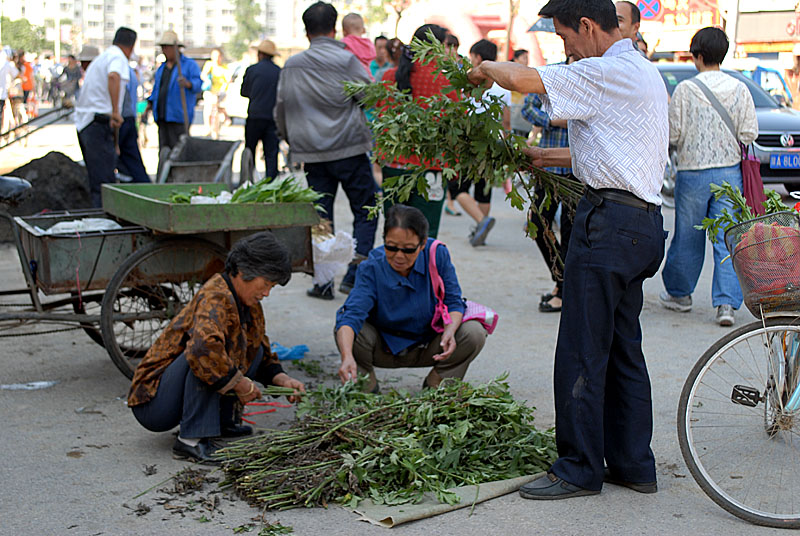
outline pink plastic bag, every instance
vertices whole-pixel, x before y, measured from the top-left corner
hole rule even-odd
[[[430,248],[429,270],[434,292],[437,298],[434,314],[431,324],[433,330],[439,333],[444,332],[444,326],[453,323],[446,305],[443,300],[445,294],[443,281],[438,272],[435,259],[436,249],[441,242],[435,239]],[[492,334],[499,320],[499,315],[492,309],[479,303],[468,300],[464,300],[466,308],[462,320],[464,322],[471,320],[476,320],[481,323],[486,330],[488,334]]]

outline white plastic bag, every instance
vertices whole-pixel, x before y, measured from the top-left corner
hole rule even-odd
[[[334,236],[324,240],[313,243],[314,273],[313,280],[314,284],[321,285],[330,281],[337,275],[344,271],[355,255],[355,249],[356,243],[354,238],[348,233],[344,231],[338,231]]]

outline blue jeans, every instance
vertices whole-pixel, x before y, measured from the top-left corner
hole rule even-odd
[[[220,436],[222,424],[232,424],[233,407],[237,399],[234,392],[223,395],[211,390],[208,385],[197,378],[192,372],[184,354],[180,354],[166,369],[161,377],[155,397],[148,402],[131,408],[136,419],[145,428],[154,432],[165,432],[180,424],[180,436],[186,438],[204,438]],[[262,361],[263,346],[244,376],[253,379]]]
[[[675,197],[675,232],[667,254],[667,258],[662,274],[663,283],[667,292],[674,297],[690,296],[694,291],[702,269],[705,253],[706,232],[694,228],[706,217],[716,217],[726,208],[732,211],[732,203],[725,198],[716,201],[708,186],[726,181],[733,186],[742,189],[742,178],[740,164],[728,167],[688,171],[679,171],[676,178]],[[724,241],[724,232],[720,231],[717,242],[713,244],[714,264],[712,284],[712,305],[716,307],[727,304],[738,310],[744,298],[730,259],[722,262],[728,254]]]

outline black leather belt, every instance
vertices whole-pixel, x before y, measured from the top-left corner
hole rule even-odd
[[[653,212],[661,208],[657,205],[645,201],[632,193],[625,190],[608,188],[604,189],[595,189],[588,186],[585,195],[589,201],[596,206],[600,206],[603,200],[606,200]]]

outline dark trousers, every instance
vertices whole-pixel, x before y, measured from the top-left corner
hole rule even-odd
[[[117,162],[117,168],[120,173],[132,177],[132,182],[141,183],[149,183],[151,182],[147,174],[143,163],[138,144],[138,136],[135,117],[125,117],[122,126],[120,127],[118,140],[120,152]]]
[[[334,161],[314,163],[306,163],[304,167],[309,187],[324,195],[318,202],[322,209],[319,216],[329,219],[333,225],[335,195],[340,182],[349,201],[354,218],[354,230],[353,235],[357,242],[356,253],[366,257],[373,247],[378,223],[378,218],[368,219],[368,210],[363,207],[374,205],[378,187],[373,177],[371,163],[365,154]]]
[[[210,389],[208,385],[193,374],[185,357],[182,353],[167,367],[162,376],[155,397],[147,403],[132,407],[133,414],[139,423],[148,430],[155,432],[165,432],[180,424],[180,436],[186,438],[206,438],[219,436],[223,424],[233,424],[233,412],[237,398],[233,391],[224,395]],[[262,360],[263,347],[245,375],[253,380]]]
[[[575,210],[563,204],[560,220],[560,241],[553,237],[552,243],[546,237],[545,231],[549,232],[559,205],[556,201],[551,201],[550,206],[542,211],[538,215],[531,212],[529,220],[537,226],[537,233],[535,241],[550,271],[552,279],[558,287],[557,296],[561,296],[563,277],[563,267],[557,262],[556,253],[560,256],[561,262],[565,261],[567,257]],[[536,190],[534,200],[537,207],[544,201],[544,190]]]
[[[570,483],[591,490],[600,490],[603,482],[604,459],[611,470],[622,480],[641,483],[656,481],[654,456],[650,448],[652,433],[652,408],[650,382],[641,346],[642,336],[639,318],[643,303],[642,283],[656,273],[663,259],[665,237],[660,209],[649,211],[601,199],[590,201],[585,195],[578,204],[566,262],[561,315],[555,361],[554,380],[558,458],[551,468],[553,473]]]
[[[181,135],[187,133],[183,123],[168,122],[164,121],[157,122],[159,135],[159,152],[164,148],[171,148],[177,145]]]
[[[259,141],[261,141],[265,156],[266,162],[266,177],[275,178],[278,172],[277,166],[278,146],[279,141],[274,120],[270,119],[247,118],[245,126],[245,144],[246,148],[250,149],[255,158],[256,150]]]
[[[102,207],[101,194],[101,184],[106,183],[112,183],[116,181],[115,174],[115,167],[117,158],[113,136],[108,120],[101,120],[95,119],[86,127],[77,134],[88,176],[92,205],[97,208]]]

